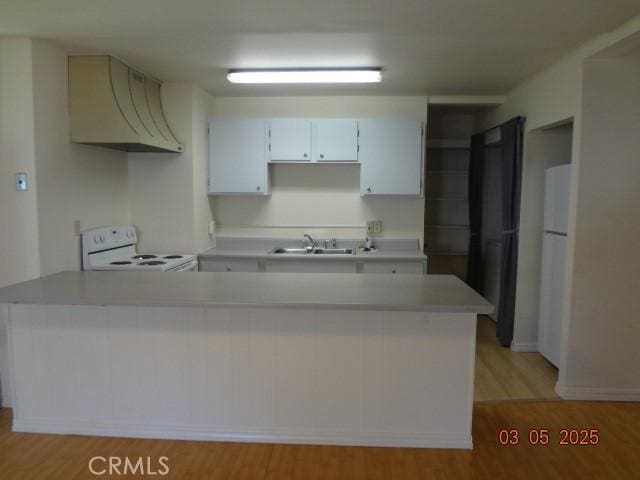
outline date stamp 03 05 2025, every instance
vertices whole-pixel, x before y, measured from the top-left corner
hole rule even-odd
[[[542,429],[532,429],[522,432],[518,429],[500,429],[498,435],[498,441],[500,445],[507,446],[513,446],[523,444],[526,442],[530,445],[545,445],[554,444],[570,446],[597,446],[600,442],[600,429],[587,429],[565,428],[559,430],[557,438],[550,429],[540,428]]]

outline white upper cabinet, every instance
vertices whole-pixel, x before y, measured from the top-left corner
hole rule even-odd
[[[419,121],[387,119],[368,119],[359,121],[359,158],[361,165],[361,179],[360,186],[362,195],[399,195],[420,196],[422,192],[422,183],[424,148],[423,123]]]
[[[309,119],[284,118],[269,120],[269,160],[274,163],[283,162],[358,162],[358,121],[354,119]]]
[[[215,119],[209,121],[209,194],[253,194],[262,195],[269,194],[268,168],[266,154],[265,129],[267,124],[261,119]]]
[[[313,121],[313,162],[358,162],[358,121],[354,119],[319,119]]]
[[[269,159],[273,162],[310,162],[312,157],[311,146],[312,134],[311,119],[274,119],[269,121]]]

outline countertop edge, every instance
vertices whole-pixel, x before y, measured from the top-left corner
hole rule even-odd
[[[219,302],[167,300],[163,301],[159,300],[145,301],[144,304],[134,301],[129,302],[125,301],[103,302],[89,300],[85,301],[58,299],[53,300],[13,299],[0,298],[0,304],[13,305],[56,305],[79,306],[118,307],[122,306],[137,307],[214,308],[257,308],[302,310],[306,309],[323,310],[374,311],[429,313],[453,313],[486,314],[493,313],[493,308],[489,305],[467,305],[463,306],[439,305],[420,306],[377,304],[330,304],[308,303],[253,303]]]

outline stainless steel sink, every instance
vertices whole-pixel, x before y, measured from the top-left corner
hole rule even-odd
[[[355,250],[351,249],[328,248],[317,248],[311,253],[315,254],[326,255],[353,255]]]
[[[301,248],[281,248],[277,247],[270,251],[269,254],[290,255],[305,255],[311,253],[311,249]]]

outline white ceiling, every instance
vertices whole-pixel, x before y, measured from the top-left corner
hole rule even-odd
[[[639,0],[181,0],[0,0],[0,35],[26,35],[48,39],[74,53],[110,52],[162,80],[193,80],[216,95],[347,94],[498,94],[503,93],[593,36],[611,30],[640,12]],[[383,84],[363,86],[231,86],[224,77],[228,68],[299,67],[342,67],[347,66],[383,66]]]

